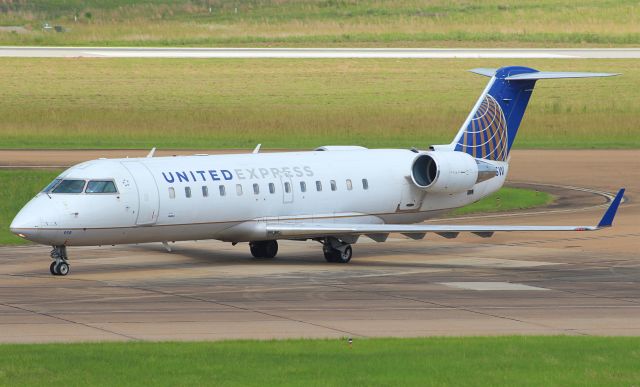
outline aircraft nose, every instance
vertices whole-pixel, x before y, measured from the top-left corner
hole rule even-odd
[[[38,230],[41,225],[40,219],[40,215],[28,204],[20,210],[18,214],[15,217],[10,225],[10,231],[18,236],[26,239],[30,239],[30,236],[34,235]]]
[[[24,206],[15,217],[9,227],[11,232],[19,237],[31,240],[34,240],[43,225],[43,219],[49,215],[53,210],[53,206],[41,197],[37,196]]]

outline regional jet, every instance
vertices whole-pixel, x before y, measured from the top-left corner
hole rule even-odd
[[[304,152],[260,153],[258,147],[253,153],[229,155],[201,155],[153,158],[153,150],[146,158],[100,159],[81,163],[66,170],[39,193],[17,214],[10,227],[12,233],[31,241],[52,246],[50,272],[54,275],[69,274],[67,246],[107,245],[161,242],[168,248],[168,242],[213,239],[234,243],[247,242],[253,257],[274,258],[278,250],[278,240],[316,241],[321,244],[326,262],[347,264],[352,258],[352,246],[362,235],[382,243],[392,232],[421,240],[428,232],[452,239],[463,231],[490,238],[495,232],[532,231],[561,232],[598,230],[610,226],[625,191],[621,189],[596,226],[483,225],[436,225],[419,223],[445,211],[478,201],[502,187],[508,173],[510,152],[536,81],[550,79],[613,76],[608,73],[546,72],[525,67],[510,66],[497,69],[473,69],[474,73],[491,78],[451,144],[430,146],[427,150],[409,149],[368,149],[358,146],[324,146]]]

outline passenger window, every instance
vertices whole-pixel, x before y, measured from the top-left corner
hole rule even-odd
[[[175,189],[173,187],[169,187],[168,190],[169,194],[169,198],[171,199],[175,199]]]
[[[237,184],[236,187],[236,192],[238,196],[241,196],[243,193],[242,185],[241,184]]]
[[[306,182],[302,181],[301,180],[300,185],[301,192],[306,192]]]
[[[259,184],[255,183],[253,185],[253,190],[255,195],[258,195],[260,190],[259,189]]]
[[[291,191],[291,184],[289,182],[285,182],[284,184],[284,188],[286,193],[290,193]]]
[[[330,183],[331,189],[332,191],[336,191],[337,189],[337,185],[335,181],[336,180],[331,180]]]
[[[85,180],[62,180],[57,186],[57,187],[53,189],[52,193],[82,193],[85,185]]]
[[[226,194],[226,190],[224,185],[220,185],[219,188],[220,197],[221,196],[225,196]]]
[[[322,191],[322,185],[321,181],[316,181],[316,189],[318,192]]]
[[[206,186],[202,186],[202,196],[204,197],[208,197],[208,187]]]
[[[352,190],[352,188],[353,188],[351,179],[347,179],[346,182],[347,191],[348,190]]]
[[[191,198],[191,188],[189,187],[185,187],[185,195],[187,198]]]
[[[273,194],[275,193],[275,187],[274,183],[269,183],[269,191],[272,195]]]
[[[117,190],[113,181],[89,181],[85,189],[85,193],[117,193]]]
[[[368,184],[368,180],[366,179],[362,179],[362,185],[364,190],[368,190],[369,186]]]

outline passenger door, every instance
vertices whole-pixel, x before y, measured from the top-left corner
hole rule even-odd
[[[136,222],[137,225],[151,225],[157,222],[159,211],[159,194],[157,185],[155,180],[149,169],[145,165],[138,161],[125,161],[121,162],[134,178],[139,198],[138,214]]]

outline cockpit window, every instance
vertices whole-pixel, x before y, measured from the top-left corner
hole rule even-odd
[[[80,180],[64,179],[53,189],[52,193],[81,193],[85,185],[85,180]]]
[[[88,182],[85,193],[117,193],[116,187],[113,181],[92,180]]]
[[[55,179],[42,190],[42,192],[48,192],[55,187],[63,180],[58,178],[56,179]]]

